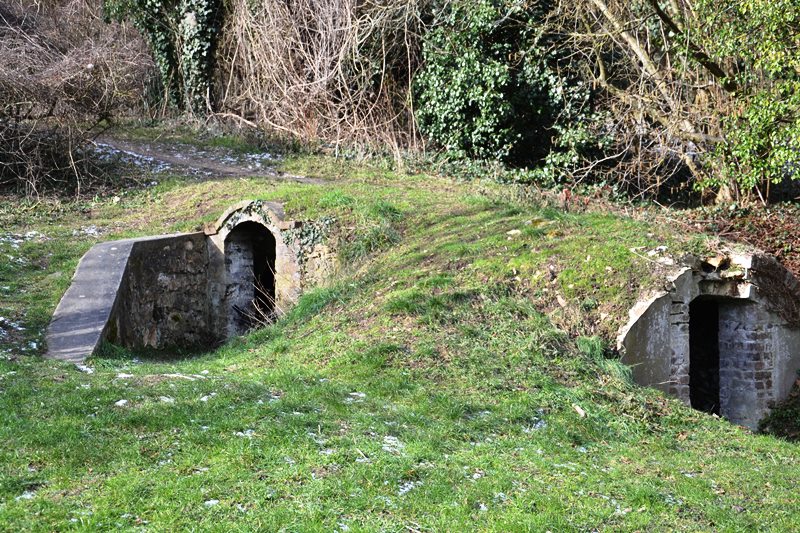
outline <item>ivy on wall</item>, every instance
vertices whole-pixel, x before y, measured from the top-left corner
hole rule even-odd
[[[298,246],[297,257],[299,265],[304,265],[307,259],[307,255],[318,245],[323,243],[328,237],[332,228],[336,222],[335,218],[326,216],[314,221],[310,221],[304,222],[301,226],[282,232],[282,237],[285,244],[290,245],[295,242]]]
[[[160,74],[162,83],[171,103],[179,109],[202,114],[208,109],[213,71],[213,60],[216,38],[222,17],[221,0],[105,0],[104,5],[105,16],[113,20],[129,19],[147,39]]]

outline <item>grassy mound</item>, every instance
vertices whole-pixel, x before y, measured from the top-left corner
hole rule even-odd
[[[624,367],[606,356],[606,342],[640,291],[660,275],[645,252],[661,245],[676,253],[704,245],[669,235],[669,227],[600,213],[567,213],[514,201],[494,186],[466,185],[427,176],[406,176],[307,157],[284,162],[285,170],[326,179],[325,185],[290,184],[264,180],[163,180],[158,186],[83,205],[39,205],[25,212],[4,203],[5,223],[22,242],[1,252],[24,260],[0,264],[4,316],[25,328],[3,336],[5,358],[0,365],[0,521],[7,529],[298,530],[630,530],[796,529],[800,524],[797,508],[797,445],[753,434],[631,384]],[[132,354],[112,347],[91,361],[92,375],[37,356],[41,332],[79,257],[96,239],[187,230],[214,219],[227,205],[246,197],[285,201],[288,216],[301,219],[336,217],[338,246],[348,267],[330,285],[307,293],[284,320],[207,354]]]

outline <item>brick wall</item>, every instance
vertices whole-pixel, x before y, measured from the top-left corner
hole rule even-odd
[[[720,302],[720,331],[719,336],[720,358],[720,394],[721,414],[727,418],[743,425],[754,427],[766,411],[773,398],[773,338],[776,331],[773,317],[753,302]]]
[[[688,403],[690,396],[690,362],[689,355],[690,333],[690,316],[689,311],[691,302],[680,299],[674,298],[671,303],[670,321],[671,359],[671,371],[669,392],[674,396]]]

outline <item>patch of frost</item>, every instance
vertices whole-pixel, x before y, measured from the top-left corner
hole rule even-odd
[[[389,453],[397,454],[401,453],[405,446],[397,437],[388,435],[383,438],[383,442],[382,449]]]
[[[415,488],[420,486],[424,483],[421,481],[408,481],[401,484],[398,491],[398,496],[403,496]]]

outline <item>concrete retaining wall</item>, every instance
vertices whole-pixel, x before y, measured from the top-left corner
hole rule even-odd
[[[128,260],[127,270],[119,291],[119,301],[112,318],[114,326],[107,336],[111,342],[133,348],[149,348],[160,349],[173,346],[193,347],[211,344],[221,339],[210,327],[210,309],[206,295],[208,280],[208,258],[205,234],[195,233],[135,241]]]

